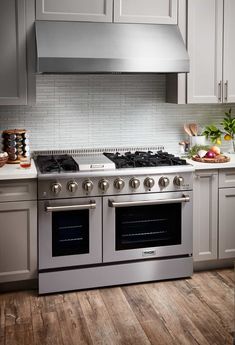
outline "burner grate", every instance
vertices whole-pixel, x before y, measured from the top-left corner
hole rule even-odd
[[[59,172],[57,173],[66,172],[74,172],[79,170],[77,164],[71,156],[67,155],[50,155],[52,156],[44,155],[38,155],[36,161],[41,173],[46,173]]]
[[[117,169],[124,168],[130,168],[149,167],[166,166],[183,165],[187,164],[186,160],[180,158],[166,152],[158,151],[155,154],[151,151],[137,151],[133,153],[129,151],[122,155],[118,152],[114,153],[106,152],[103,154],[115,163]]]

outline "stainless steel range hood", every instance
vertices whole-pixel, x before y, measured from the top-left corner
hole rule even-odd
[[[168,73],[189,72],[189,58],[180,31],[176,25],[159,25],[100,23],[68,22],[62,22],[36,21],[36,28],[37,54],[37,72],[42,73]]]

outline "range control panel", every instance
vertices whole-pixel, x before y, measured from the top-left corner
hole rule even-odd
[[[139,176],[117,176],[82,178],[73,177],[68,179],[61,177],[45,180],[38,180],[38,198],[42,200],[45,199],[53,199],[77,197],[93,196],[114,195],[147,193],[192,190],[193,188],[193,174],[190,172],[183,172],[178,174],[174,173],[170,174],[138,175]]]

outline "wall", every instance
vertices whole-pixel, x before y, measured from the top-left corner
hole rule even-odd
[[[33,150],[44,149],[89,148],[107,146],[164,145],[169,151],[177,151],[179,139],[186,138],[183,129],[184,122],[196,121],[202,126],[213,122],[218,124],[224,113],[231,106],[217,105],[174,105],[165,103],[165,75],[46,75],[37,75],[37,102],[35,106],[22,106],[0,107],[0,130],[11,128],[27,128],[30,132],[31,146]],[[235,114],[235,104],[232,110]]]

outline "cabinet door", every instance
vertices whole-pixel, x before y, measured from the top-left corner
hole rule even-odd
[[[217,231],[218,209],[218,176],[217,171],[209,171],[205,172],[196,172],[194,184],[194,210],[193,251],[193,255],[194,261],[204,261],[208,260],[217,259]]]
[[[37,201],[24,201],[22,202],[14,202],[0,203],[0,278],[0,282],[8,282],[36,278],[37,274]]]
[[[114,0],[114,22],[131,23],[143,23],[166,24],[177,24],[177,0],[123,0]]]
[[[235,258],[235,226],[234,228],[235,220],[235,188],[227,188],[225,189],[220,189],[219,192],[219,258],[223,259],[224,258]]]
[[[223,0],[188,0],[188,51],[190,58],[190,73],[188,74],[187,87],[187,103],[218,103],[222,102],[222,46],[223,24]]]
[[[235,47],[234,43],[235,23],[234,17],[235,17],[235,0],[225,0],[224,3],[224,102],[235,102],[235,72],[234,68],[235,58]]]
[[[0,3],[0,78],[0,105],[17,105],[26,104],[27,100],[27,85],[26,62],[26,50],[25,9],[25,0],[1,0]]]
[[[36,0],[36,19],[41,20],[83,21],[100,22],[112,22],[112,18],[113,8],[112,9],[113,0],[65,0]]]

